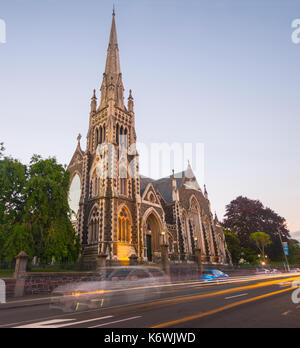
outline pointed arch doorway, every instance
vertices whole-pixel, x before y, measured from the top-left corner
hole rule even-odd
[[[161,239],[162,225],[159,217],[155,212],[151,211],[145,220],[146,235],[145,236],[145,256],[149,262],[156,262],[156,259],[160,256],[161,250],[160,246],[161,242]]]

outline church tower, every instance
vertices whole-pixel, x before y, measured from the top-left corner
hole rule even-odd
[[[82,167],[80,171],[81,183],[82,188],[77,230],[80,236],[84,250],[83,258],[85,262],[94,262],[98,254],[105,254],[111,260],[126,260],[130,254],[137,254],[138,244],[138,204],[140,193],[138,158],[135,147],[136,141],[134,103],[131,89],[129,93],[127,107],[124,102],[124,87],[121,73],[115,13],[113,13],[112,23],[109,42],[105,69],[100,90],[99,104],[95,89],[91,101],[89,128],[87,136],[87,146],[84,154],[79,146],[79,156],[82,156]]]
[[[202,262],[226,262],[227,255],[226,242],[222,228],[217,226],[212,216],[207,190],[202,192],[190,165],[187,171],[156,180],[139,175],[139,156],[136,150],[136,140],[134,102],[132,91],[128,93],[128,100],[125,104],[125,91],[122,77],[116,26],[116,16],[113,12],[105,69],[100,86],[100,96],[94,89],[90,104],[89,126],[85,151],[80,147],[81,135],[79,135],[76,149],[68,168],[71,182],[69,199],[72,212],[72,223],[81,241],[83,249],[81,260],[84,264],[94,266],[97,260],[109,260],[111,264],[129,263],[130,256],[139,261],[159,264],[168,256],[176,262],[193,262],[196,249],[201,251]]]

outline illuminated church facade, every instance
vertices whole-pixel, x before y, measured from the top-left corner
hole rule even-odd
[[[150,262],[157,263],[161,261],[161,243],[168,245],[170,260],[188,262],[194,259],[195,249],[201,249],[203,263],[216,263],[223,264],[230,263],[230,255],[227,248],[223,231],[216,217],[213,218],[206,188],[202,191],[190,166],[182,173],[172,173],[169,177],[157,180],[141,176],[139,172],[139,156],[135,149],[136,140],[134,102],[131,90],[129,94],[127,106],[124,102],[124,88],[121,74],[115,15],[113,14],[112,24],[106,63],[101,89],[101,95],[99,103],[95,91],[92,98],[86,149],[82,150],[79,136],[76,150],[68,167],[71,177],[71,191],[78,187],[80,200],[73,219],[74,228],[80,237],[83,248],[82,261],[86,263],[96,262],[98,255],[107,255],[108,260],[126,263],[131,255],[136,255],[140,263]]]

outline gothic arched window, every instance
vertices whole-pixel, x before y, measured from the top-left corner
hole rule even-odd
[[[127,209],[128,208],[123,207],[118,216],[118,233],[117,238],[119,242],[129,244],[131,243],[131,222],[129,212]]]
[[[103,128],[103,143],[107,142],[106,141],[106,126],[104,123]]]
[[[116,127],[116,142],[118,146],[119,144],[119,130],[120,132],[119,124],[117,124]]]
[[[100,130],[100,138],[99,143],[102,144],[103,140],[103,129],[101,125]]]
[[[127,195],[127,179],[125,178],[121,178],[120,181],[120,194],[123,195]]]
[[[93,244],[98,242],[99,238],[99,232],[100,220],[100,216],[99,212],[97,208],[94,208],[91,215],[90,214],[90,218],[88,226],[88,240],[89,244]]]
[[[196,247],[201,247],[203,253],[205,253],[205,248],[204,237],[202,232],[201,223],[200,209],[197,200],[193,197],[190,204],[190,211],[189,213],[192,225],[194,236],[195,239],[195,236],[198,240]]]
[[[191,239],[192,231],[190,231],[190,224],[189,219],[186,213],[184,211],[183,215],[184,233],[184,238],[187,251],[187,252],[192,253],[192,243]]]
[[[70,186],[68,199],[69,205],[72,211],[72,215],[71,219],[74,220],[76,220],[78,211],[79,211],[79,206],[81,194],[81,180],[79,175],[77,173],[73,178]]]
[[[128,144],[128,129],[126,128],[124,132],[124,146],[127,150]]]
[[[96,139],[96,147],[99,143],[99,130],[97,127],[96,132],[95,139],[96,137],[95,141]]]

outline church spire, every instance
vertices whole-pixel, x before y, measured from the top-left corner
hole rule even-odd
[[[97,102],[96,91],[94,88],[93,95],[91,101],[91,113],[95,113],[97,108]]]
[[[204,185],[204,195],[207,200],[208,198],[208,193],[206,185]]]
[[[113,12],[112,24],[111,28],[110,37],[107,56],[105,72],[107,74],[117,74],[117,75],[121,73],[120,66],[119,52],[118,45],[117,34],[115,18],[115,12]]]
[[[128,111],[132,113],[134,113],[134,99],[132,95],[132,90],[129,91],[128,106]]]
[[[124,102],[124,95],[123,97],[124,89],[120,65],[119,50],[118,45],[116,24],[115,17],[115,11],[113,11],[112,19],[112,23],[109,42],[107,56],[105,70],[103,77],[103,81],[101,89],[101,99],[100,108],[107,106],[109,101],[114,101],[115,105],[121,108],[125,109]]]

